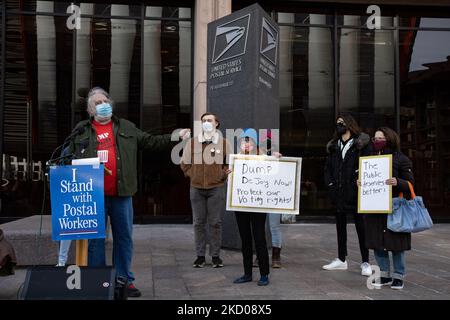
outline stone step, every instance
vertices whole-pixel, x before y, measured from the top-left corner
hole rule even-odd
[[[59,242],[52,240],[51,227],[51,215],[35,215],[29,217],[17,220],[0,225],[0,227],[4,232],[5,237],[11,244],[16,252],[17,266],[42,265],[56,265],[58,261]],[[75,263],[75,245],[71,245],[67,263],[71,264]]]

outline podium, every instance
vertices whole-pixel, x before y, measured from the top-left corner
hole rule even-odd
[[[98,158],[72,160],[72,165],[50,167],[50,187],[52,218],[52,239],[57,241],[66,240],[76,240],[76,264],[79,266],[87,266],[88,262],[88,239],[105,238],[106,223],[104,208],[104,166],[100,163]]]
[[[76,240],[76,264],[65,267],[45,266],[35,266],[28,269],[23,289],[19,298],[25,300],[68,299],[91,299],[112,300],[118,295],[116,291],[116,276],[114,267],[88,267],[88,239],[105,238],[104,185],[104,167],[97,158],[73,160],[72,165],[49,165],[50,191],[52,218],[52,239],[56,241]]]
[[[76,240],[76,255],[75,257],[76,261],[76,265],[81,266],[87,266],[88,264],[88,240],[84,239],[80,240]]]

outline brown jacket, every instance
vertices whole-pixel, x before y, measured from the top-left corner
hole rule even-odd
[[[4,238],[3,232],[0,228],[0,276],[13,275],[14,273],[14,267],[17,263],[16,259],[15,252],[11,244]]]
[[[180,166],[186,177],[190,178],[191,186],[200,189],[210,189],[224,185],[227,178],[226,170],[228,169],[228,163],[231,147],[228,141],[219,135],[212,143],[208,144],[200,142],[202,138],[196,137],[190,139],[187,143],[183,150],[183,155],[181,161]]]

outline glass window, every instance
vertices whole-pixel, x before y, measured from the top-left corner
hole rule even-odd
[[[68,7],[72,5],[70,1],[66,2],[42,1],[30,0],[20,1],[23,4],[22,8],[18,5],[19,1],[11,1],[7,1],[7,3],[11,3],[8,9],[21,10],[26,11],[52,13],[67,13]]]
[[[395,129],[395,55],[393,37],[393,31],[387,30],[379,30],[373,31],[365,29],[341,28],[338,31],[338,63],[339,79],[338,84],[339,112],[351,112],[356,117],[364,131],[370,132],[379,125],[387,125]],[[354,22],[359,21],[355,17]]]
[[[144,102],[143,109],[143,129],[172,130],[176,128],[177,124],[182,118],[185,125],[189,125],[191,98],[191,21],[166,20],[144,20],[144,57],[143,98]],[[185,10],[181,7],[180,14]]]
[[[334,112],[333,77],[333,51],[332,30],[328,28],[280,26],[280,106],[281,110],[280,127],[280,151],[287,156],[298,156],[303,157],[303,167],[309,169],[302,172],[302,192],[301,207],[308,212],[319,211],[329,208],[328,195],[323,182],[323,172],[327,141],[331,138],[333,131]]]
[[[77,121],[87,117],[85,96],[91,87],[98,86],[103,88],[110,93],[114,103],[114,112],[117,116],[126,118],[139,126],[140,122],[139,112],[140,96],[140,41],[139,22],[135,20],[114,19],[81,18],[81,28],[77,33],[77,75],[76,88],[77,98],[75,112]]]
[[[369,19],[370,15],[365,16],[349,15],[344,15],[342,16],[338,16],[337,20],[338,24],[339,25],[353,27],[357,27],[367,29],[368,17]],[[380,27],[383,28],[392,28],[394,24],[394,18],[392,17],[381,17],[380,22]]]
[[[192,47],[191,43],[192,33],[191,21],[165,20],[144,20],[143,77],[143,90],[142,129],[155,134],[170,133],[177,128],[191,126],[191,119],[192,105],[191,101],[192,89],[191,79],[192,75],[191,58]],[[178,167],[172,164],[169,152],[157,156],[144,153],[145,164],[142,168],[143,181],[141,202],[145,220],[145,215],[159,215],[163,212],[169,215],[184,215],[190,211],[188,194],[189,184]],[[190,9],[179,8],[178,13],[179,17],[188,17]],[[161,12],[161,16],[168,17],[172,15],[172,9],[164,7]],[[146,7],[147,15],[155,8]],[[181,201],[174,202],[174,197]],[[179,192],[183,189],[187,192]]]
[[[352,10],[337,10],[337,24],[340,26],[348,26],[366,28],[368,22],[372,24],[373,20],[371,17],[376,13],[372,8],[367,14],[367,12],[369,5],[365,6],[357,7]],[[392,28],[394,24],[395,13],[385,7],[380,7],[380,24],[381,28]]]
[[[402,15],[399,19],[399,26],[403,27],[426,28],[450,28],[450,17],[432,17],[432,15],[421,16],[420,14],[412,14],[410,15]]]
[[[4,81],[3,66],[4,63],[3,58],[4,41],[3,36],[3,32],[6,30],[3,30],[3,2],[4,1],[0,0],[0,56],[0,121],[2,121],[0,124],[0,132],[3,132],[3,86]],[[3,133],[0,139],[0,154],[2,157],[2,164],[0,167],[0,173],[1,177],[0,186],[0,192],[3,192],[3,185],[7,183],[7,181],[3,173],[4,173],[3,140]],[[0,224],[3,223],[0,216]],[[2,201],[0,197],[0,206]]]
[[[3,95],[2,91],[3,87],[3,40],[3,2],[4,1],[0,0],[0,49],[0,109],[3,103],[2,99],[3,101],[2,95]],[[2,143],[0,140],[0,150],[1,148]],[[0,125],[0,129],[2,127],[1,123]],[[0,110],[2,113],[1,109]],[[0,152],[1,154],[1,149]]]
[[[155,18],[162,18],[179,19],[177,18],[184,19],[190,19],[191,17],[191,8],[175,7],[165,7],[151,6],[147,6],[145,9],[145,15],[146,17]]]
[[[400,61],[400,112],[401,138],[403,151],[413,160],[417,194],[423,195],[429,208],[433,208],[433,215],[447,215],[450,202],[450,172],[448,164],[450,160],[450,72],[450,32],[440,31],[412,31],[400,31],[399,55]]]
[[[6,42],[7,46],[5,72],[8,78],[5,84],[4,106],[3,165],[3,178],[5,182],[2,191],[2,208],[7,214],[16,216],[37,214],[40,210],[45,166],[53,151],[71,131],[72,77],[72,50],[70,45],[72,41],[72,33],[65,27],[66,19],[62,17],[8,15],[6,23]]]
[[[308,13],[302,12],[298,13],[288,12],[278,12],[276,15],[276,19],[279,24],[307,24],[330,25],[334,25],[334,20],[333,15],[329,15],[321,13]]]
[[[20,2],[8,1],[10,12],[7,19],[6,40],[7,54],[5,94],[1,98],[5,104],[3,111],[2,159],[1,216],[27,216],[38,213],[41,207],[45,164],[54,149],[69,135],[74,123],[87,118],[87,93],[92,86],[99,86],[109,91],[114,102],[114,113],[135,123],[137,127],[153,134],[171,133],[174,128],[191,127],[192,99],[192,41],[191,8],[160,7],[159,15],[149,14],[145,24],[141,24],[141,12],[147,7],[139,5],[81,3],[81,28],[75,32],[66,28],[68,4],[48,1],[26,1]],[[145,222],[147,217],[153,216],[182,215],[189,219],[189,183],[177,166],[171,164],[170,153],[150,154],[144,152],[138,164],[138,176],[139,190],[134,198],[136,221]],[[50,13],[64,13],[64,16],[48,15],[25,15],[13,14],[20,9]],[[47,197],[46,214],[50,210]],[[73,45],[76,41],[76,53]]]
[[[9,16],[7,20],[7,46],[12,49],[6,51],[6,72],[12,72],[7,77],[16,81],[7,81],[5,88],[5,146],[5,150],[14,150],[23,149],[27,141],[27,131],[32,131],[33,141],[39,144],[38,152],[48,153],[60,142],[64,140],[66,134],[70,132],[71,87],[72,71],[72,49],[66,45],[72,42],[72,33],[65,28],[65,18],[44,16],[37,15],[23,19],[19,16]]]
[[[112,4],[108,3],[89,3],[81,2],[80,5],[80,10],[82,15],[89,15],[112,16],[119,16],[128,18],[133,17],[139,18],[141,15],[141,6],[139,5]]]

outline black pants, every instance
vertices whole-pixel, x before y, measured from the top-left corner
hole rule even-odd
[[[338,246],[338,256],[341,261],[345,261],[347,254],[347,213],[341,212],[336,212],[336,223]],[[354,218],[356,230],[357,232],[362,260],[362,262],[369,262],[369,251],[366,247],[365,242],[365,234],[364,215],[354,212],[350,214],[352,214]]]
[[[252,274],[253,245],[252,244],[254,239],[257,258],[258,258],[259,262],[260,275],[269,275],[269,258],[265,235],[266,213],[245,213],[235,212],[236,219],[242,243],[242,251],[244,268],[244,272],[247,276]],[[253,233],[253,240],[252,238]]]

